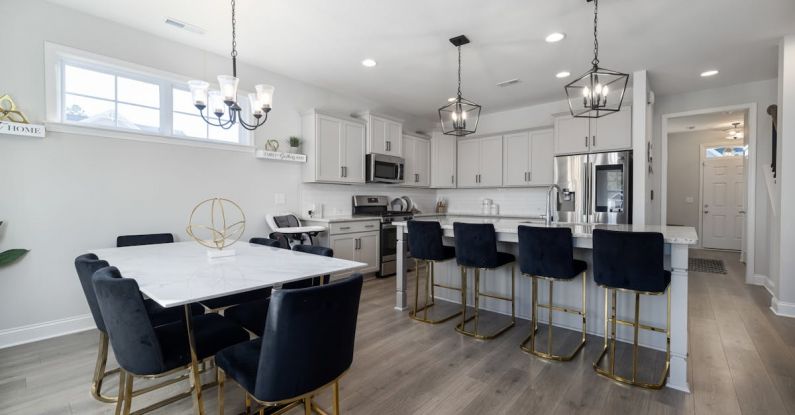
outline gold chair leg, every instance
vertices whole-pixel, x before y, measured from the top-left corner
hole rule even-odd
[[[224,415],[224,400],[225,372],[221,369],[216,367],[216,375],[218,391],[218,399],[219,415]]]
[[[585,273],[582,273],[582,308],[578,310],[555,306],[552,304],[554,293],[554,280],[549,280],[548,304],[543,305],[538,303],[538,277],[534,276],[529,276],[532,280],[532,287],[533,293],[531,297],[532,305],[532,325],[530,335],[520,344],[520,348],[525,352],[532,355],[549,360],[560,361],[571,361],[580,351],[584,347],[586,340],[586,320],[585,316],[586,302],[586,291]],[[553,332],[552,312],[557,311],[573,314],[581,315],[582,321],[582,327],[581,340],[577,346],[567,355],[557,355],[552,353],[552,345],[554,341]],[[543,352],[536,350],[535,340],[536,340],[538,312],[538,307],[545,307],[548,311],[548,328],[547,351]]]
[[[245,393],[245,399],[244,403],[245,409],[245,415],[251,415],[251,398],[249,394],[247,393]]]
[[[333,393],[332,398],[333,414],[336,415],[340,415],[340,408],[339,385],[339,381],[336,381],[333,385]]]
[[[477,268],[473,271],[475,272],[474,277],[474,329],[475,327],[474,333],[479,333],[479,309],[480,287],[480,269]]]
[[[304,401],[305,415],[312,415],[312,406],[311,397],[307,397],[303,399],[305,400]]]
[[[635,308],[633,330],[633,341],[632,364],[632,383],[636,382],[637,368],[638,347],[639,325],[639,318],[640,294],[636,292],[635,297]]]
[[[98,401],[106,403],[112,403],[117,402],[118,397],[102,395],[102,386],[104,378],[117,373],[121,371],[118,368],[105,372],[107,362],[109,346],[109,340],[106,333],[100,332],[100,338],[98,347],[98,351],[94,374],[92,379],[91,392],[92,397]]]
[[[456,325],[455,330],[464,335],[482,340],[489,340],[497,337],[515,325],[515,309],[514,311],[515,290],[512,284],[512,293],[510,298],[498,296],[496,294],[480,293],[480,268],[475,268],[474,284],[475,288],[474,297],[474,317],[466,319],[466,309],[464,306],[464,313],[461,324]],[[501,328],[490,334],[481,334],[479,331],[479,301],[480,295],[506,301],[511,301],[512,305],[512,317],[510,322]],[[466,324],[470,319],[474,319],[474,331],[470,331],[466,329]],[[466,279],[466,272],[464,267],[462,267],[462,281],[465,285]],[[462,299],[466,299],[464,289],[462,292]],[[512,268],[512,276],[514,275]]]
[[[416,278],[415,283],[415,300],[413,310],[409,312],[409,317],[414,320],[430,324],[439,324],[450,320],[462,313],[459,310],[451,314],[435,319],[429,318],[428,315],[430,310],[435,304],[434,288],[435,282],[435,278],[434,261],[424,261],[426,265],[425,300],[425,304],[420,308],[418,304],[420,281],[419,260],[415,259]],[[423,311],[423,317],[418,317],[417,314],[419,311]]]
[[[132,394],[133,388],[134,378],[132,374],[126,372],[126,376],[124,392],[124,404],[123,415],[130,415],[133,393]]]
[[[126,373],[124,370],[120,370],[119,385],[117,398],[114,415],[120,415],[122,410],[124,398],[124,394],[126,378]]]

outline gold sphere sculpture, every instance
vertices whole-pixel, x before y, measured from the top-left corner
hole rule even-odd
[[[232,245],[241,238],[245,229],[245,215],[238,204],[230,200],[222,198],[212,198],[203,201],[196,205],[192,210],[186,230],[187,234],[200,244],[209,248],[221,250]]]

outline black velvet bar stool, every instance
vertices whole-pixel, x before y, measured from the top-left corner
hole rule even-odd
[[[569,361],[582,349],[586,341],[586,277],[587,263],[573,258],[573,240],[571,230],[565,227],[557,228],[548,228],[525,226],[520,226],[518,230],[519,250],[519,264],[521,272],[532,279],[532,327],[529,335],[521,345],[522,350],[533,355],[550,360]],[[565,355],[557,355],[552,353],[553,334],[552,317],[554,311],[575,314],[581,316],[582,324],[581,340],[571,353]],[[582,301],[580,310],[557,306],[553,305],[553,291],[554,283],[572,280],[580,274],[582,278]],[[547,352],[536,351],[536,332],[538,328],[538,307],[548,309],[548,325]],[[538,279],[548,280],[549,285],[548,304],[538,304]]]
[[[455,258],[455,247],[443,246],[443,231],[438,221],[408,221],[408,240],[410,253],[415,260],[415,267],[416,273],[414,306],[409,315],[414,320],[432,324],[438,324],[449,320],[459,315],[460,311],[435,319],[429,318],[428,312],[435,304],[435,297],[434,288],[438,287],[461,291],[463,288],[435,283],[435,266],[436,262],[451,260]],[[421,260],[426,267],[425,280],[425,302],[422,308],[418,307],[421,275],[419,267]],[[419,311],[424,312],[422,317],[416,316]]]
[[[664,242],[662,234],[650,232],[625,232],[596,229],[593,233],[593,251],[594,277],[597,284],[605,288],[605,331],[603,351],[593,366],[598,374],[623,383],[650,389],[660,389],[665,385],[670,365],[670,289],[671,273],[664,269]],[[637,380],[638,337],[640,329],[666,334],[666,352],[665,367],[658,383],[647,383]],[[632,326],[634,330],[631,377],[627,378],[616,374],[615,369],[616,331],[617,324]],[[640,303],[640,295],[660,296],[667,293],[666,327],[662,328],[639,323]],[[616,312],[618,291],[631,293],[635,295],[634,322],[617,318]],[[607,354],[607,369],[600,368],[600,363]],[[612,290],[612,306],[608,298]],[[609,307],[611,311],[608,316]]]
[[[481,339],[491,339],[495,338],[515,325],[515,276],[513,264],[515,257],[511,254],[497,251],[496,233],[493,224],[479,224],[461,223],[455,222],[454,227],[454,237],[457,263],[461,267],[462,289],[462,322],[456,326],[456,331],[465,335]],[[481,334],[478,329],[479,319],[479,300],[481,296],[511,302],[511,319],[510,323],[490,334]],[[480,288],[480,271],[493,270],[511,263],[511,297],[506,297],[491,293],[481,293]],[[474,268],[474,331],[467,330],[466,325],[468,320],[466,315],[467,303],[467,268]]]

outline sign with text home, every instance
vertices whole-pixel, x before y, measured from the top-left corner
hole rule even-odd
[[[28,124],[5,121],[0,121],[0,134],[14,135],[36,137],[45,137],[45,125]]]

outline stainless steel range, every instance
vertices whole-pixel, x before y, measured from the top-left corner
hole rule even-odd
[[[393,275],[396,273],[397,247],[397,228],[391,222],[409,220],[413,218],[412,212],[395,211],[389,210],[389,198],[386,196],[376,196],[358,195],[353,197],[352,204],[352,213],[354,216],[369,217],[376,217],[380,219],[380,270],[377,276],[382,277]]]

